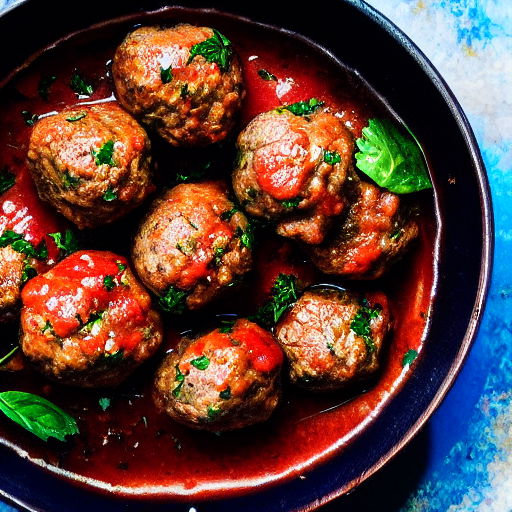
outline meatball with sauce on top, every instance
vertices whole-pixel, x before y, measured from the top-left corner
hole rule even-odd
[[[239,201],[250,215],[274,221],[277,225],[277,233],[283,236],[300,240],[308,244],[319,244],[324,240],[332,218],[344,210],[346,203],[342,190],[344,183],[352,172],[353,138],[340,119],[326,109],[318,102],[309,115],[300,115],[289,110],[285,107],[261,114],[251,121],[238,138],[237,144],[239,153],[233,176],[233,188]]]
[[[227,197],[227,187],[221,182],[204,182],[196,184],[181,184],[169,190],[161,197],[155,201],[150,211],[142,223],[136,236],[132,252],[134,266],[142,282],[163,299],[159,302],[168,310],[177,313],[185,307],[191,310],[200,308],[217,296],[225,289],[234,285],[252,266],[250,227],[246,218]]]
[[[114,103],[91,105],[82,105],[68,108],[57,114],[43,118],[36,123],[31,134],[28,155],[29,166],[40,197],[51,204],[63,215],[80,228],[93,228],[118,219],[139,205],[153,189],[150,170],[150,142],[144,129],[127,113]]]
[[[241,318],[230,328],[219,328],[192,340],[184,338],[176,349],[167,358],[157,373],[155,395],[156,404],[172,418],[192,428],[209,430],[215,432],[238,429],[267,420],[278,404],[280,396],[280,372],[283,361],[283,354],[272,334],[254,323]]]
[[[138,366],[154,354],[162,341],[162,329],[159,314],[152,309],[150,296],[137,281],[130,270],[126,259],[109,252],[95,251],[79,251],[64,259],[49,271],[30,280],[22,291],[23,306],[21,316],[21,348],[28,361],[43,374],[55,381],[82,387],[108,387],[118,385]]]
[[[324,391],[340,389],[365,378],[377,371],[384,338],[390,328],[390,315],[386,297],[383,293],[377,292],[360,297],[347,291],[325,288],[307,291],[294,305],[278,324],[275,333],[277,339],[289,360],[290,380],[301,387],[315,391]]]
[[[239,60],[229,40],[215,29],[184,24],[180,24],[170,28],[156,27],[141,27],[129,34],[118,48],[113,59],[112,71],[118,101],[130,112],[145,125],[153,129],[174,146],[204,146],[224,140],[234,126],[244,95],[242,72]]]

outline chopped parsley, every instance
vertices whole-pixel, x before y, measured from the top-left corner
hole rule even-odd
[[[219,393],[219,397],[224,400],[228,400],[230,399],[232,395],[231,393],[231,389],[228,385],[228,387]]]
[[[107,202],[111,202],[117,199],[118,197],[115,191],[109,186],[104,194],[103,193],[102,199]]]
[[[0,249],[9,246],[16,252],[24,254],[29,257],[41,260],[48,258],[48,251],[44,239],[36,248],[31,242],[27,241],[23,235],[7,229],[0,237]]]
[[[212,420],[216,418],[220,412],[220,408],[213,406],[208,406],[207,411],[207,416],[208,420]]]
[[[224,247],[216,247],[214,251],[214,261],[216,266],[220,266],[222,262],[222,257],[225,253],[226,252],[226,248]]]
[[[179,383],[178,384],[172,391],[173,396],[177,398],[178,398],[181,392],[181,389],[184,383],[185,377],[185,376],[180,370],[179,365],[175,365],[176,373],[175,381]]]
[[[235,229],[235,237],[240,238],[241,244],[249,249],[252,249],[254,241],[254,228],[252,224],[249,224],[245,231],[239,226]]]
[[[238,208],[235,206],[229,210],[225,211],[220,215],[220,219],[224,221],[230,221],[234,214],[240,211],[239,208]]]
[[[98,403],[100,407],[103,411],[105,411],[110,407],[111,403],[111,399],[107,397],[100,397],[98,401]]]
[[[335,355],[334,345],[331,343],[327,343],[327,345],[326,345],[328,350],[329,350],[332,355]]]
[[[186,304],[185,302],[188,292],[178,289],[172,286],[169,286],[164,295],[159,298],[158,302],[161,309],[166,312],[176,314],[180,314],[184,312]]]
[[[236,319],[225,319],[221,320],[221,325],[218,329],[220,333],[228,334],[232,332]]]
[[[110,292],[111,291],[115,288],[117,284],[114,276],[112,275],[106,275],[103,280],[103,284],[106,290]]]
[[[253,319],[259,323],[268,327],[275,325],[284,313],[297,299],[297,279],[295,275],[281,273],[277,277],[271,290],[271,298],[259,310]]]
[[[392,240],[398,240],[402,237],[403,233],[403,229],[400,228],[395,230],[389,235],[389,238]]]
[[[365,298],[362,302],[360,307],[351,321],[350,328],[354,333],[363,339],[367,347],[369,353],[372,353],[375,349],[375,345],[372,338],[371,327],[371,320],[379,316],[382,308],[379,304],[373,308],[369,306],[368,302]]]
[[[287,110],[297,116],[307,116],[312,114],[319,108],[324,105],[324,102],[319,100],[316,98],[312,98],[306,101],[297,102],[293,104],[282,106],[277,109],[278,112],[283,112],[283,110]]]
[[[86,112],[82,112],[72,116],[70,116],[66,118],[66,121],[71,122],[75,122],[84,118],[88,115],[87,114]]]
[[[105,362],[109,364],[114,364],[118,363],[122,360],[124,356],[124,353],[123,349],[120,349],[115,352],[111,353],[103,353],[102,356]]]
[[[324,151],[323,158],[324,162],[330,165],[334,165],[340,163],[341,161],[341,157],[339,153],[335,151]]]
[[[290,200],[285,200],[281,201],[281,204],[284,208],[291,209],[298,207],[299,203],[303,200],[302,199],[301,197],[297,197]]]
[[[160,75],[162,83],[166,84],[172,81],[173,77],[171,65],[167,68],[160,67]]]
[[[213,29],[213,36],[206,40],[193,46],[190,50],[190,55],[187,64],[190,64],[195,57],[199,55],[204,57],[209,62],[217,63],[222,71],[228,71],[233,55],[233,51],[231,43],[225,36],[215,29]]]
[[[268,81],[277,81],[277,77],[276,76],[265,69],[260,69],[259,71],[258,69],[258,74],[263,80]]]
[[[38,115],[26,110],[20,111],[26,125],[31,126],[32,126],[36,123],[39,118],[39,116]]]
[[[73,91],[79,95],[86,96],[91,96],[94,91],[93,86],[89,83],[81,76],[77,70],[75,70],[72,75],[70,81],[70,86]]]
[[[48,331],[52,332],[53,328],[51,322],[47,320],[45,323],[45,324],[41,330],[41,333],[44,334]]]
[[[188,238],[188,239],[176,243],[176,248],[183,254],[187,256],[194,254],[197,248],[197,240],[194,238]]]
[[[120,261],[116,261],[116,264],[118,268],[120,274],[121,273],[125,271],[127,267]]]
[[[71,174],[67,171],[61,175],[61,180],[65,189],[69,190],[70,189],[75,189],[79,187],[80,183],[80,179],[79,177],[71,176]]]
[[[38,88],[38,92],[40,96],[43,100],[48,101],[49,94],[49,90],[52,85],[55,81],[57,77],[54,75],[45,75],[41,77]]]
[[[210,362],[209,358],[203,355],[199,357],[190,361],[190,364],[199,370],[203,370],[202,371],[207,369],[210,363]]]
[[[0,173],[0,194],[2,194],[8,190],[13,186],[14,186],[16,179],[14,174],[10,172],[7,168],[4,168]]]
[[[404,367],[408,365],[411,365],[418,355],[417,351],[413,349],[409,349],[404,355],[402,361],[402,366]]]
[[[91,149],[91,153],[94,158],[96,165],[105,165],[114,166],[116,165],[113,159],[114,147],[114,140],[109,140],[102,145],[99,150]]]
[[[36,276],[37,276],[37,270],[26,261],[25,260],[23,267],[21,279],[21,282],[24,283]]]
[[[60,257],[62,258],[66,257],[75,252],[79,249],[79,244],[77,240],[73,231],[68,229],[63,233],[57,232],[48,234],[48,236],[52,238],[60,252]]]
[[[101,327],[104,312],[99,312],[97,313],[92,313],[89,317],[88,321],[80,328],[94,335],[96,335]],[[81,319],[77,320],[81,323]]]

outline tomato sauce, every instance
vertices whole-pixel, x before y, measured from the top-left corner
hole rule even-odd
[[[171,497],[190,495],[203,498],[255,491],[257,486],[304,475],[311,464],[339,451],[384,407],[414,367],[402,366],[403,355],[410,349],[420,352],[425,337],[434,294],[436,224],[432,197],[422,194],[420,236],[405,260],[386,277],[376,282],[355,285],[367,290],[382,290],[387,294],[394,319],[394,329],[378,378],[362,387],[337,393],[311,394],[285,386],[283,403],[267,423],[235,432],[218,435],[190,430],[172,421],[155,409],[151,396],[153,375],[163,353],[117,389],[95,391],[67,388],[51,383],[32,373],[0,375],[0,390],[14,389],[35,392],[53,401],[77,419],[81,434],[66,443],[43,443],[10,422],[0,419],[0,438],[19,446],[59,475],[63,471],[71,478],[85,477],[81,484],[103,489],[116,485],[116,492]],[[225,18],[218,14],[190,15],[183,11],[177,15],[171,9],[168,14],[173,23],[180,21],[213,25],[232,40],[241,58],[247,90],[241,121],[243,126],[260,112],[282,105],[315,97],[334,108],[355,136],[359,135],[369,116],[389,115],[385,107],[361,81],[332,61],[319,50],[293,37]],[[166,11],[88,30],[44,52],[6,86],[0,97],[1,110],[10,114],[0,119],[0,154],[3,162],[23,169],[29,132],[19,113],[25,110],[41,115],[81,101],[113,101],[109,67],[116,46],[135,23],[164,24]],[[303,281],[332,282],[332,277],[322,276],[298,255],[296,263],[275,236],[276,251],[271,251],[268,264],[257,262],[252,288],[243,287],[228,300],[203,313],[197,313],[172,326],[184,331],[207,325],[211,312],[244,312],[254,301],[268,293],[270,275],[290,267]],[[117,224],[111,231],[101,229],[86,236],[84,247],[108,249],[128,256],[133,231],[143,211]],[[34,240],[46,233],[55,215],[39,203],[27,179],[26,194],[12,189],[8,196],[41,209],[33,228]],[[70,76],[76,68],[93,83],[95,90],[90,99],[79,98],[69,87]],[[156,168],[171,167],[181,156],[155,142]],[[37,93],[41,78],[48,73],[56,76],[45,102]],[[264,80],[258,72],[263,69],[274,75],[277,80]],[[105,411],[100,405],[99,398],[111,399]],[[177,337],[170,331],[168,345],[173,346]]]

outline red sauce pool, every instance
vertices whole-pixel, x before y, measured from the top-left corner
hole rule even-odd
[[[188,495],[199,497],[227,496],[256,490],[255,486],[304,475],[311,464],[343,449],[386,404],[414,368],[402,368],[402,358],[409,349],[421,350],[433,299],[435,275],[434,260],[437,227],[434,212],[434,199],[422,195],[421,235],[406,259],[382,281],[360,285],[368,289],[381,289],[387,293],[396,322],[380,376],[366,388],[322,395],[293,390],[285,385],[283,403],[268,423],[236,432],[219,435],[188,430],[156,412],[151,399],[152,374],[159,361],[158,357],[121,387],[110,391],[90,391],[60,387],[31,373],[0,375],[0,388],[30,391],[44,395],[77,418],[81,434],[66,444],[56,442],[42,443],[9,421],[0,421],[0,437],[4,443],[27,451],[32,459],[53,471],[76,480],[86,476],[86,484],[101,489],[114,489],[118,493],[173,497]],[[91,29],[67,40],[42,54],[5,86],[0,98],[0,109],[10,114],[0,119],[0,165],[15,161],[23,168],[29,133],[19,112],[26,110],[41,115],[81,101],[67,85],[75,68],[95,84],[95,92],[86,102],[111,98],[112,92],[108,64],[117,45],[135,23],[153,24],[183,21],[214,26],[231,39],[241,56],[248,91],[242,117],[243,125],[259,113],[280,105],[316,97],[336,109],[356,137],[370,116],[389,115],[384,106],[365,85],[318,50],[298,39],[214,14],[191,14],[169,10]],[[131,236],[140,216],[140,211],[113,228],[84,235],[83,248],[102,248],[128,255]],[[183,155],[155,142],[157,168],[177,166]],[[263,291],[244,288],[225,306],[232,313],[238,304],[249,304],[252,296],[261,297]],[[56,75],[56,79],[49,89],[48,101],[41,100],[36,90],[43,75]],[[285,264],[304,275],[315,276],[316,272],[307,264]],[[262,68],[278,77],[276,81],[265,81],[257,74]],[[111,402],[106,410],[101,409],[99,398],[108,398]],[[262,273],[253,280],[268,285],[269,279]],[[275,250],[275,258],[288,255],[289,249]],[[319,276],[317,281],[328,282],[333,278]],[[194,318],[193,324],[200,324],[203,317]],[[277,271],[273,260],[269,272]],[[121,240],[112,242],[112,232]],[[170,345],[175,337],[169,334]]]

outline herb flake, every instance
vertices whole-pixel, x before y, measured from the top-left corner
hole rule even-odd
[[[0,249],[9,246],[15,251],[26,255],[26,256],[40,260],[45,260],[48,256],[48,251],[44,239],[36,248],[31,242],[27,241],[23,235],[7,229],[0,237]]]
[[[63,233],[59,232],[53,233],[47,235],[52,238],[60,252],[60,257],[62,258],[66,257],[75,252],[79,249],[79,244],[77,240],[73,231],[68,229]]]
[[[228,71],[230,66],[233,55],[233,51],[231,43],[225,36],[215,29],[213,29],[213,36],[206,40],[193,46],[190,50],[190,56],[187,62],[189,65],[196,56],[202,56],[209,62],[217,63],[222,71]]]
[[[89,83],[81,76],[77,70],[75,70],[72,75],[70,81],[70,86],[72,90],[76,93],[81,96],[91,96],[94,91],[93,86]]]
[[[96,165],[105,165],[114,166],[116,165],[113,159],[114,147],[114,140],[109,140],[102,145],[98,150],[92,149],[91,153],[94,158]]]
[[[307,116],[312,114],[319,108],[324,105],[324,102],[319,100],[316,98],[310,98],[309,100],[297,102],[293,104],[282,106],[277,109],[278,112],[282,112],[285,110],[289,111],[297,116]]]
[[[409,349],[404,355],[402,361],[402,367],[404,367],[408,365],[411,365],[418,355],[417,351],[413,349]]]
[[[188,296],[188,292],[178,289],[172,286],[169,286],[164,295],[159,298],[158,302],[162,310],[166,312],[176,314],[180,314],[184,312],[186,305],[185,301],[187,296]]]
[[[281,201],[281,204],[284,208],[289,209],[297,208],[300,203],[303,199],[301,197],[297,197],[290,200],[285,200]]]
[[[160,74],[161,80],[163,84],[166,84],[171,82],[173,78],[172,69],[170,65],[167,69],[162,67],[160,69]]]
[[[210,363],[210,362],[209,358],[203,355],[199,357],[190,361],[190,364],[199,370],[203,371],[207,369]]]
[[[365,298],[351,321],[350,328],[355,334],[363,339],[367,347],[369,354],[375,351],[375,345],[371,331],[371,320],[379,316],[382,308],[379,304],[373,308],[369,306],[368,302]]]
[[[338,152],[334,151],[324,151],[323,158],[324,162],[330,165],[334,165],[340,163],[341,161],[341,157]]]
[[[21,114],[26,125],[31,126],[32,126],[36,123],[39,118],[39,116],[38,115],[26,110],[21,110]]]
[[[14,174],[10,172],[7,168],[4,168],[0,173],[0,194],[2,194],[8,190],[13,186],[14,186],[16,179]]]
[[[265,69],[259,69],[258,72],[258,74],[263,80],[268,81],[277,81],[277,77],[276,76]]]
[[[66,121],[71,122],[75,122],[84,118],[88,115],[87,114],[86,112],[82,112],[72,116],[70,116],[66,118]]]

